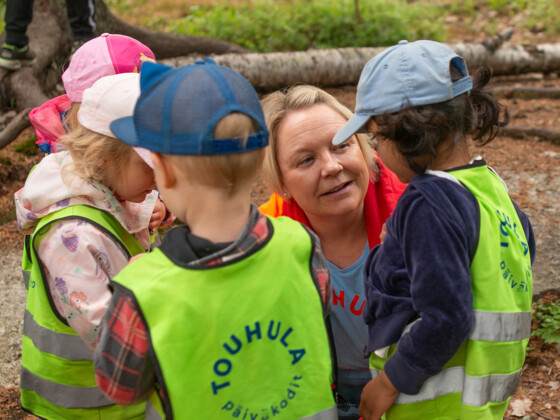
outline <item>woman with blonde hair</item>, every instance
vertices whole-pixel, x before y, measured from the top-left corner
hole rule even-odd
[[[367,340],[367,329],[361,315],[365,303],[362,273],[365,260],[371,248],[380,243],[383,225],[392,212],[400,195],[405,187],[378,158],[367,134],[357,134],[343,144],[334,147],[331,140],[353,113],[324,90],[311,86],[303,85],[272,93],[263,99],[262,104],[270,134],[270,145],[267,150],[264,168],[265,176],[274,192],[269,201],[260,207],[262,212],[274,217],[287,216],[309,226],[319,237],[332,279],[332,295],[333,311],[330,317],[338,369],[335,383],[340,418],[357,418],[362,387],[371,379],[364,351]]]

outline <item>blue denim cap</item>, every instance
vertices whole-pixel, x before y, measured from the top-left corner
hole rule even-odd
[[[410,107],[439,103],[447,101],[472,89],[473,84],[464,59],[456,54],[453,50],[440,43],[427,40],[422,40],[414,42],[402,41],[378,54],[367,62],[361,74],[357,89],[355,113],[333,138],[333,144],[337,145],[345,141],[362,128],[371,116],[397,112]],[[465,76],[452,83],[450,69],[452,61]]]
[[[167,154],[190,155],[217,155],[244,152],[262,148],[268,145],[268,134],[263,113],[257,93],[248,81],[232,69],[216,65],[209,57],[192,65],[176,68],[147,62],[143,64],[140,76],[141,93],[132,116],[115,120],[110,126],[113,133],[123,142],[133,146],[146,148],[152,151]],[[241,138],[214,139],[213,134],[215,126],[220,119],[233,112],[239,112],[245,114],[255,120],[258,126],[258,133],[250,135],[244,145]]]

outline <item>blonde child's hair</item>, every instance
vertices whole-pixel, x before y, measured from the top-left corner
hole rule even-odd
[[[193,181],[214,188],[225,189],[230,196],[252,181],[262,166],[264,149],[252,150],[254,151],[209,156],[193,155],[168,155],[172,160],[186,175],[189,181]],[[258,125],[250,116],[238,112],[232,112],[219,120],[214,129],[213,136],[216,140],[238,138],[245,145],[249,135],[258,133]]]
[[[270,134],[263,170],[266,179],[273,191],[278,194],[282,194],[282,175],[277,161],[278,145],[278,129],[281,123],[291,112],[306,109],[319,104],[327,105],[347,120],[353,115],[351,111],[330,94],[319,88],[309,85],[298,85],[283,91],[278,91],[270,94],[261,101],[266,121]],[[373,145],[368,135],[364,134],[356,134],[359,146],[370,171],[370,179],[375,182],[379,171],[376,158],[373,152]]]
[[[94,132],[84,127],[79,122],[74,129],[60,138],[60,142],[63,146],[70,154],[73,162],[63,168],[63,179],[65,179],[64,172],[69,171],[83,179],[100,183],[108,187],[114,183],[114,181],[120,177],[129,163],[134,151],[132,147],[122,142],[115,138]]]

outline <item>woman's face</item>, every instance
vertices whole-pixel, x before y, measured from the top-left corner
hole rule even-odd
[[[326,104],[318,104],[309,108],[290,112],[278,127],[277,136],[277,158],[282,180],[283,192],[296,201],[308,217],[348,216],[357,211],[362,211],[364,198],[369,184],[369,170],[355,135],[338,146],[332,146],[332,139],[337,132],[348,120]]]

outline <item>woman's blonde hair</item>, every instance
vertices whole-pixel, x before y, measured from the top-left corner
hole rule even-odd
[[[189,155],[168,155],[187,175],[188,179],[210,187],[224,189],[231,195],[243,186],[252,181],[262,166],[264,149],[252,150],[254,151],[209,156]],[[242,143],[246,144],[249,135],[258,133],[258,125],[250,116],[237,112],[233,112],[220,119],[214,128],[213,137],[218,140],[223,139],[239,138]]]
[[[90,130],[78,124],[73,130],[59,139],[60,144],[69,152],[72,158],[72,164],[67,166],[62,170],[70,170],[76,175],[83,179],[98,182],[109,187],[121,176],[129,162],[134,152],[133,148],[115,138],[103,135]]]
[[[270,134],[269,145],[266,149],[266,154],[264,164],[264,174],[270,186],[274,192],[281,194],[282,176],[277,160],[278,144],[277,135],[279,126],[290,112],[309,108],[315,105],[322,104],[327,105],[337,112],[347,120],[352,116],[352,112],[331,95],[319,88],[308,85],[298,85],[283,91],[277,91],[266,96],[261,102]],[[370,170],[370,176],[373,181],[377,178],[378,170],[377,162],[373,152],[373,146],[367,134],[356,134],[357,140],[365,160]]]

